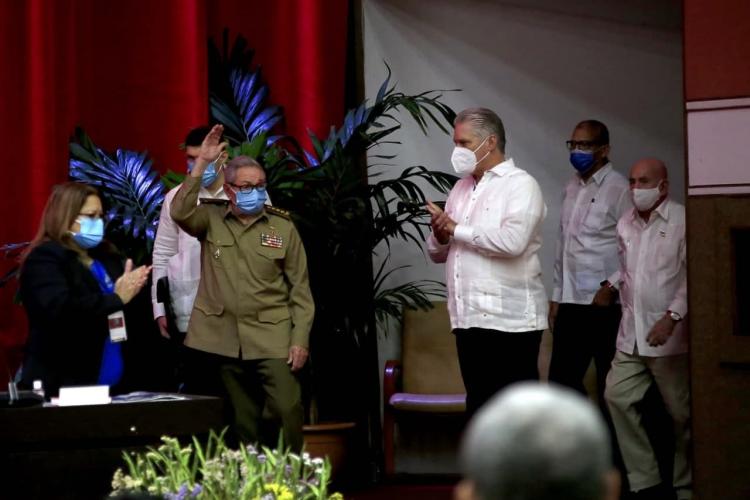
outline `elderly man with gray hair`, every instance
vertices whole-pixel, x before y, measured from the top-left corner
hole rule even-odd
[[[171,208],[171,216],[180,227],[201,242],[201,277],[184,344],[191,355],[194,378],[202,379],[205,389],[201,393],[225,396],[234,415],[234,428],[240,440],[275,446],[279,427],[283,430],[284,443],[297,452],[301,451],[303,415],[300,384],[296,376],[308,357],[308,339],[314,315],[314,304],[309,286],[306,256],[300,237],[288,213],[266,205],[266,177],[263,168],[252,158],[240,156],[230,161],[224,171],[224,188],[228,202],[198,204],[200,181],[205,171],[222,158],[227,143],[220,143],[222,125],[216,125],[202,143],[193,169],[175,196]],[[279,425],[261,436],[260,422],[267,416]]]
[[[467,413],[471,415],[498,390],[513,382],[538,379],[537,359],[542,332],[547,326],[548,301],[542,279],[538,252],[541,246],[540,228],[547,211],[539,185],[534,178],[505,155],[506,136],[502,120],[492,111],[485,108],[472,108],[460,112],[455,119],[453,141],[455,145],[451,160],[456,173],[462,176],[450,192],[444,211],[430,202],[432,234],[428,240],[429,255],[434,262],[445,263],[449,314],[456,341],[460,367],[467,394]]]
[[[477,414],[470,424],[462,445],[461,456],[464,479],[456,488],[455,499],[462,500],[617,500],[619,491],[619,473],[612,467],[609,434],[600,413],[588,400],[571,390],[553,385],[525,382],[508,387],[488,402]]]

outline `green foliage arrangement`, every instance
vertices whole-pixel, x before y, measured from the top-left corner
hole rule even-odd
[[[251,445],[231,450],[224,442],[223,435],[211,432],[205,446],[195,437],[190,445],[183,446],[177,439],[164,436],[160,446],[141,453],[125,453],[126,470],[118,469],[115,473],[112,482],[112,497],[128,493],[143,493],[170,500],[343,500],[342,494],[328,492],[331,468],[327,459],[311,458],[306,452],[300,456],[293,453],[265,448],[258,449]]]

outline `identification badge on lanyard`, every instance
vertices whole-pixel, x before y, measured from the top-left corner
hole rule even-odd
[[[120,342],[127,340],[127,334],[125,322],[124,312],[121,310],[108,315],[108,320],[110,339],[113,343]]]

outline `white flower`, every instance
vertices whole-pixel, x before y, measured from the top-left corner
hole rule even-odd
[[[113,477],[111,485],[113,490],[117,490],[124,489],[126,482],[126,477],[122,469],[118,468],[115,473]]]

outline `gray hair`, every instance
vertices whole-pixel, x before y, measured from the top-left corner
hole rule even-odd
[[[465,477],[473,482],[477,497],[483,500],[558,500],[598,500],[603,498],[606,487],[605,476],[612,466],[608,431],[599,412],[590,401],[569,389],[527,382],[511,386],[494,397],[480,410],[470,424],[462,445],[461,460]]]
[[[486,108],[468,108],[458,113],[454,121],[454,126],[460,123],[469,122],[478,136],[483,139],[490,135],[496,135],[499,149],[503,154],[505,152],[506,138],[504,126],[499,116],[491,110]]]
[[[227,163],[224,169],[225,181],[230,184],[233,183],[236,178],[237,169],[243,167],[253,167],[264,171],[263,167],[254,159],[248,156],[237,156]]]

